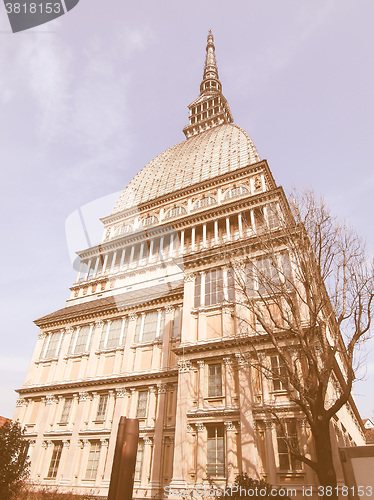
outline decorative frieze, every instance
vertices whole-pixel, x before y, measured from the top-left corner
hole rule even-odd
[[[27,403],[26,399],[22,398],[18,399],[17,398],[16,405],[18,407],[27,406],[28,403]]]
[[[123,387],[121,388],[115,388],[116,398],[122,398],[129,394],[125,387],[124,389]]]
[[[177,362],[179,373],[183,373],[188,372],[192,369],[192,364],[190,361],[186,360],[180,360]]]
[[[157,390],[158,394],[165,394],[167,391],[167,384],[158,384],[157,386]]]
[[[48,405],[54,404],[57,403],[58,400],[57,399],[54,395],[47,395],[45,399],[45,404]]]
[[[232,421],[227,421],[229,422],[224,422],[224,424],[226,428],[227,431],[232,431],[236,430],[235,426]]]
[[[196,428],[198,432],[204,432],[205,428],[205,427],[204,423],[196,423],[195,426],[196,424]]]
[[[79,395],[79,402],[84,402],[90,400],[90,394],[87,392],[80,392]]]
[[[193,273],[184,273],[183,276],[184,282],[190,282],[194,281],[195,277],[195,274]]]

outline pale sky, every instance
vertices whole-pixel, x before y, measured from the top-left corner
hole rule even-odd
[[[204,61],[207,31],[213,29],[219,75],[236,123],[249,133],[262,158],[267,159],[276,181],[287,191],[293,186],[311,186],[324,197],[335,213],[356,227],[367,240],[369,253],[373,254],[374,240],[372,217],[374,201],[374,178],[372,152],[374,133],[374,33],[373,29],[374,5],[371,0],[267,0],[202,1],[148,0],[125,1],[81,0],[78,6],[65,16],[30,31],[12,34],[4,8],[0,6],[0,148],[2,176],[1,264],[2,270],[0,380],[0,416],[12,417],[17,396],[13,390],[22,386],[38,333],[33,320],[63,307],[76,275],[68,249],[82,250],[82,242],[69,231],[68,243],[64,224],[71,213],[90,202],[106,197],[86,210],[95,220],[111,212],[117,195],[140,169],[160,152],[185,139],[181,129],[188,123],[187,105],[198,96]],[[368,353],[365,380],[355,385],[356,401],[363,417],[374,416],[374,340],[364,345]]]

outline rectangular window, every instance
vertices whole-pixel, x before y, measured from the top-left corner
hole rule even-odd
[[[218,425],[216,426],[207,426],[207,475],[214,477],[224,477],[225,473],[225,460],[224,437],[224,425]]]
[[[134,480],[139,481],[141,480],[141,474],[143,461],[144,447],[144,441],[141,439],[138,444],[137,454],[136,458],[135,471]]]
[[[223,294],[223,274],[222,269],[208,271],[205,276],[205,305],[207,306],[217,304],[222,302],[224,297]]]
[[[89,344],[87,345],[89,339],[91,327],[88,325],[79,328],[78,334],[76,333],[73,335],[70,343],[69,352],[71,354],[81,354],[88,351],[90,346]]]
[[[61,332],[56,332],[54,333],[49,335],[46,340],[48,341],[47,347],[45,353],[43,349],[44,356],[43,357],[48,359],[49,358],[53,358],[58,356],[58,350],[60,345],[60,341],[62,334]]]
[[[270,356],[273,387],[273,391],[280,391],[286,389],[287,373],[286,367],[283,359],[279,357],[279,355]]]
[[[230,302],[234,302],[235,300],[235,288],[236,278],[235,271],[231,266],[228,270],[227,275],[228,296],[229,303]]]
[[[195,278],[195,290],[194,303],[194,307],[197,308],[201,305],[201,277],[200,273],[198,273]]]
[[[253,296],[254,292],[254,267],[252,262],[247,262],[245,266],[245,274],[246,278],[245,281],[245,292],[248,297],[249,297]]]
[[[281,256],[281,268],[282,282],[284,282],[287,289],[292,289],[293,278],[292,275],[290,260],[289,255],[286,253],[282,253]]]
[[[162,338],[164,329],[165,321],[165,311],[161,311],[160,316],[160,323],[159,320],[159,311],[154,311],[138,316],[137,319],[135,333],[135,342],[151,342],[158,338]]]
[[[209,364],[208,367],[208,397],[215,397],[222,396],[222,368],[221,364]]]
[[[147,407],[148,391],[139,391],[138,394],[138,400],[137,407],[136,418],[145,418],[146,416]]]
[[[73,399],[74,398],[66,398],[64,402],[63,411],[62,409],[61,420],[60,418],[61,423],[67,423],[69,420],[70,413],[72,405]]]
[[[54,442],[52,456],[49,468],[47,477],[50,478],[56,478],[59,465],[61,458],[62,450],[63,446],[61,442],[56,442],[55,444]]]
[[[175,314],[173,322],[173,329],[172,336],[175,338],[180,337],[181,331],[181,325],[183,309],[180,307],[179,307],[175,310]]]
[[[151,341],[155,339],[157,333],[158,313],[157,311],[153,311],[155,312],[147,313],[144,320],[144,323],[142,335],[142,341],[145,342]]]
[[[266,207],[267,209],[267,220],[269,229],[274,229],[278,227],[279,225],[279,218],[276,203],[271,203]]]
[[[265,220],[263,207],[255,207],[253,211],[255,226],[257,232],[261,231],[264,229],[265,225]]]
[[[120,341],[122,328],[123,321],[122,319],[118,319],[111,322],[109,330],[106,344],[105,348],[109,349],[110,348],[114,348],[119,346],[120,345]]]
[[[107,407],[108,399],[108,395],[106,394],[102,394],[104,395],[100,395],[96,418],[97,421],[104,421],[106,416]]]
[[[295,458],[291,451],[292,448],[298,452],[299,448],[298,443],[297,426],[296,419],[284,421],[281,426],[278,422],[276,426],[277,438],[278,452],[279,466],[279,470],[286,471],[297,471],[302,469],[301,462]]]
[[[279,283],[278,266],[275,257],[263,257],[257,261],[257,273],[258,291],[261,295],[274,294],[277,290]]]
[[[101,446],[100,442],[91,442],[91,445],[88,460],[86,472],[85,477],[85,479],[89,479],[93,480],[96,478],[99,460],[100,454],[100,450]]]

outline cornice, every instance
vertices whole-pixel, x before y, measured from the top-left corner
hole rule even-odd
[[[250,164],[235,170],[211,178],[192,185],[187,188],[180,189],[162,196],[153,199],[138,205],[137,207],[133,207],[111,215],[99,219],[105,224],[127,217],[134,213],[138,214],[144,211],[151,210],[158,206],[162,206],[167,202],[183,197],[188,196],[197,192],[206,190],[209,187],[218,186],[229,180],[239,178],[245,175],[256,173],[262,169],[265,169],[268,179],[273,186],[277,186],[270,170],[266,158],[258,162]]]
[[[77,254],[82,260],[85,259],[99,257],[111,251],[121,250],[131,244],[144,242],[156,237],[170,234],[177,230],[187,229],[203,222],[215,221],[219,216],[229,216],[235,214],[241,209],[245,208],[247,209],[268,201],[272,201],[278,197],[285,201],[285,195],[282,187],[275,187],[272,189],[254,194],[245,195],[220,204],[198,210],[177,219],[169,221],[169,220],[162,221],[158,225],[150,227],[145,230],[141,229],[135,232],[113,239],[104,242],[99,245],[77,252]]]
[[[176,289],[164,296],[160,296],[138,304],[131,304],[128,306],[119,304],[114,301],[112,304],[105,304],[98,310],[87,312],[81,312],[78,310],[75,312],[70,312],[67,306],[66,316],[55,320],[52,318],[43,320],[44,317],[35,320],[34,323],[40,328],[47,330],[64,326],[69,326],[73,327],[79,325],[83,322],[90,322],[95,321],[99,318],[103,320],[114,317],[126,311],[126,315],[130,315],[132,311],[138,313],[154,308],[155,305],[160,304],[174,306],[180,304],[180,298],[183,297],[183,289]],[[77,307],[83,303],[79,303],[71,306],[70,307]],[[109,298],[117,297],[112,295]],[[83,304],[91,302],[92,301],[88,301]],[[73,313],[73,319],[71,316]]]
[[[38,393],[43,394],[46,392],[55,392],[74,389],[81,391],[85,389],[88,390],[92,387],[96,387],[106,385],[111,385],[114,387],[108,387],[113,389],[120,384],[128,383],[129,385],[135,382],[143,382],[164,379],[174,379],[176,383],[178,375],[178,369],[171,368],[169,369],[159,370],[152,372],[142,372],[124,375],[88,379],[75,381],[59,382],[48,384],[24,387],[15,391],[21,394],[33,394]],[[140,383],[136,385],[144,385]]]

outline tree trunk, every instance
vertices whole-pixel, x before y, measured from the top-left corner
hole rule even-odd
[[[333,461],[330,433],[330,421],[322,421],[317,423],[313,433],[316,454],[317,468],[317,474],[320,484],[324,489],[324,496],[321,498],[328,499],[338,499],[337,490],[337,481]]]

